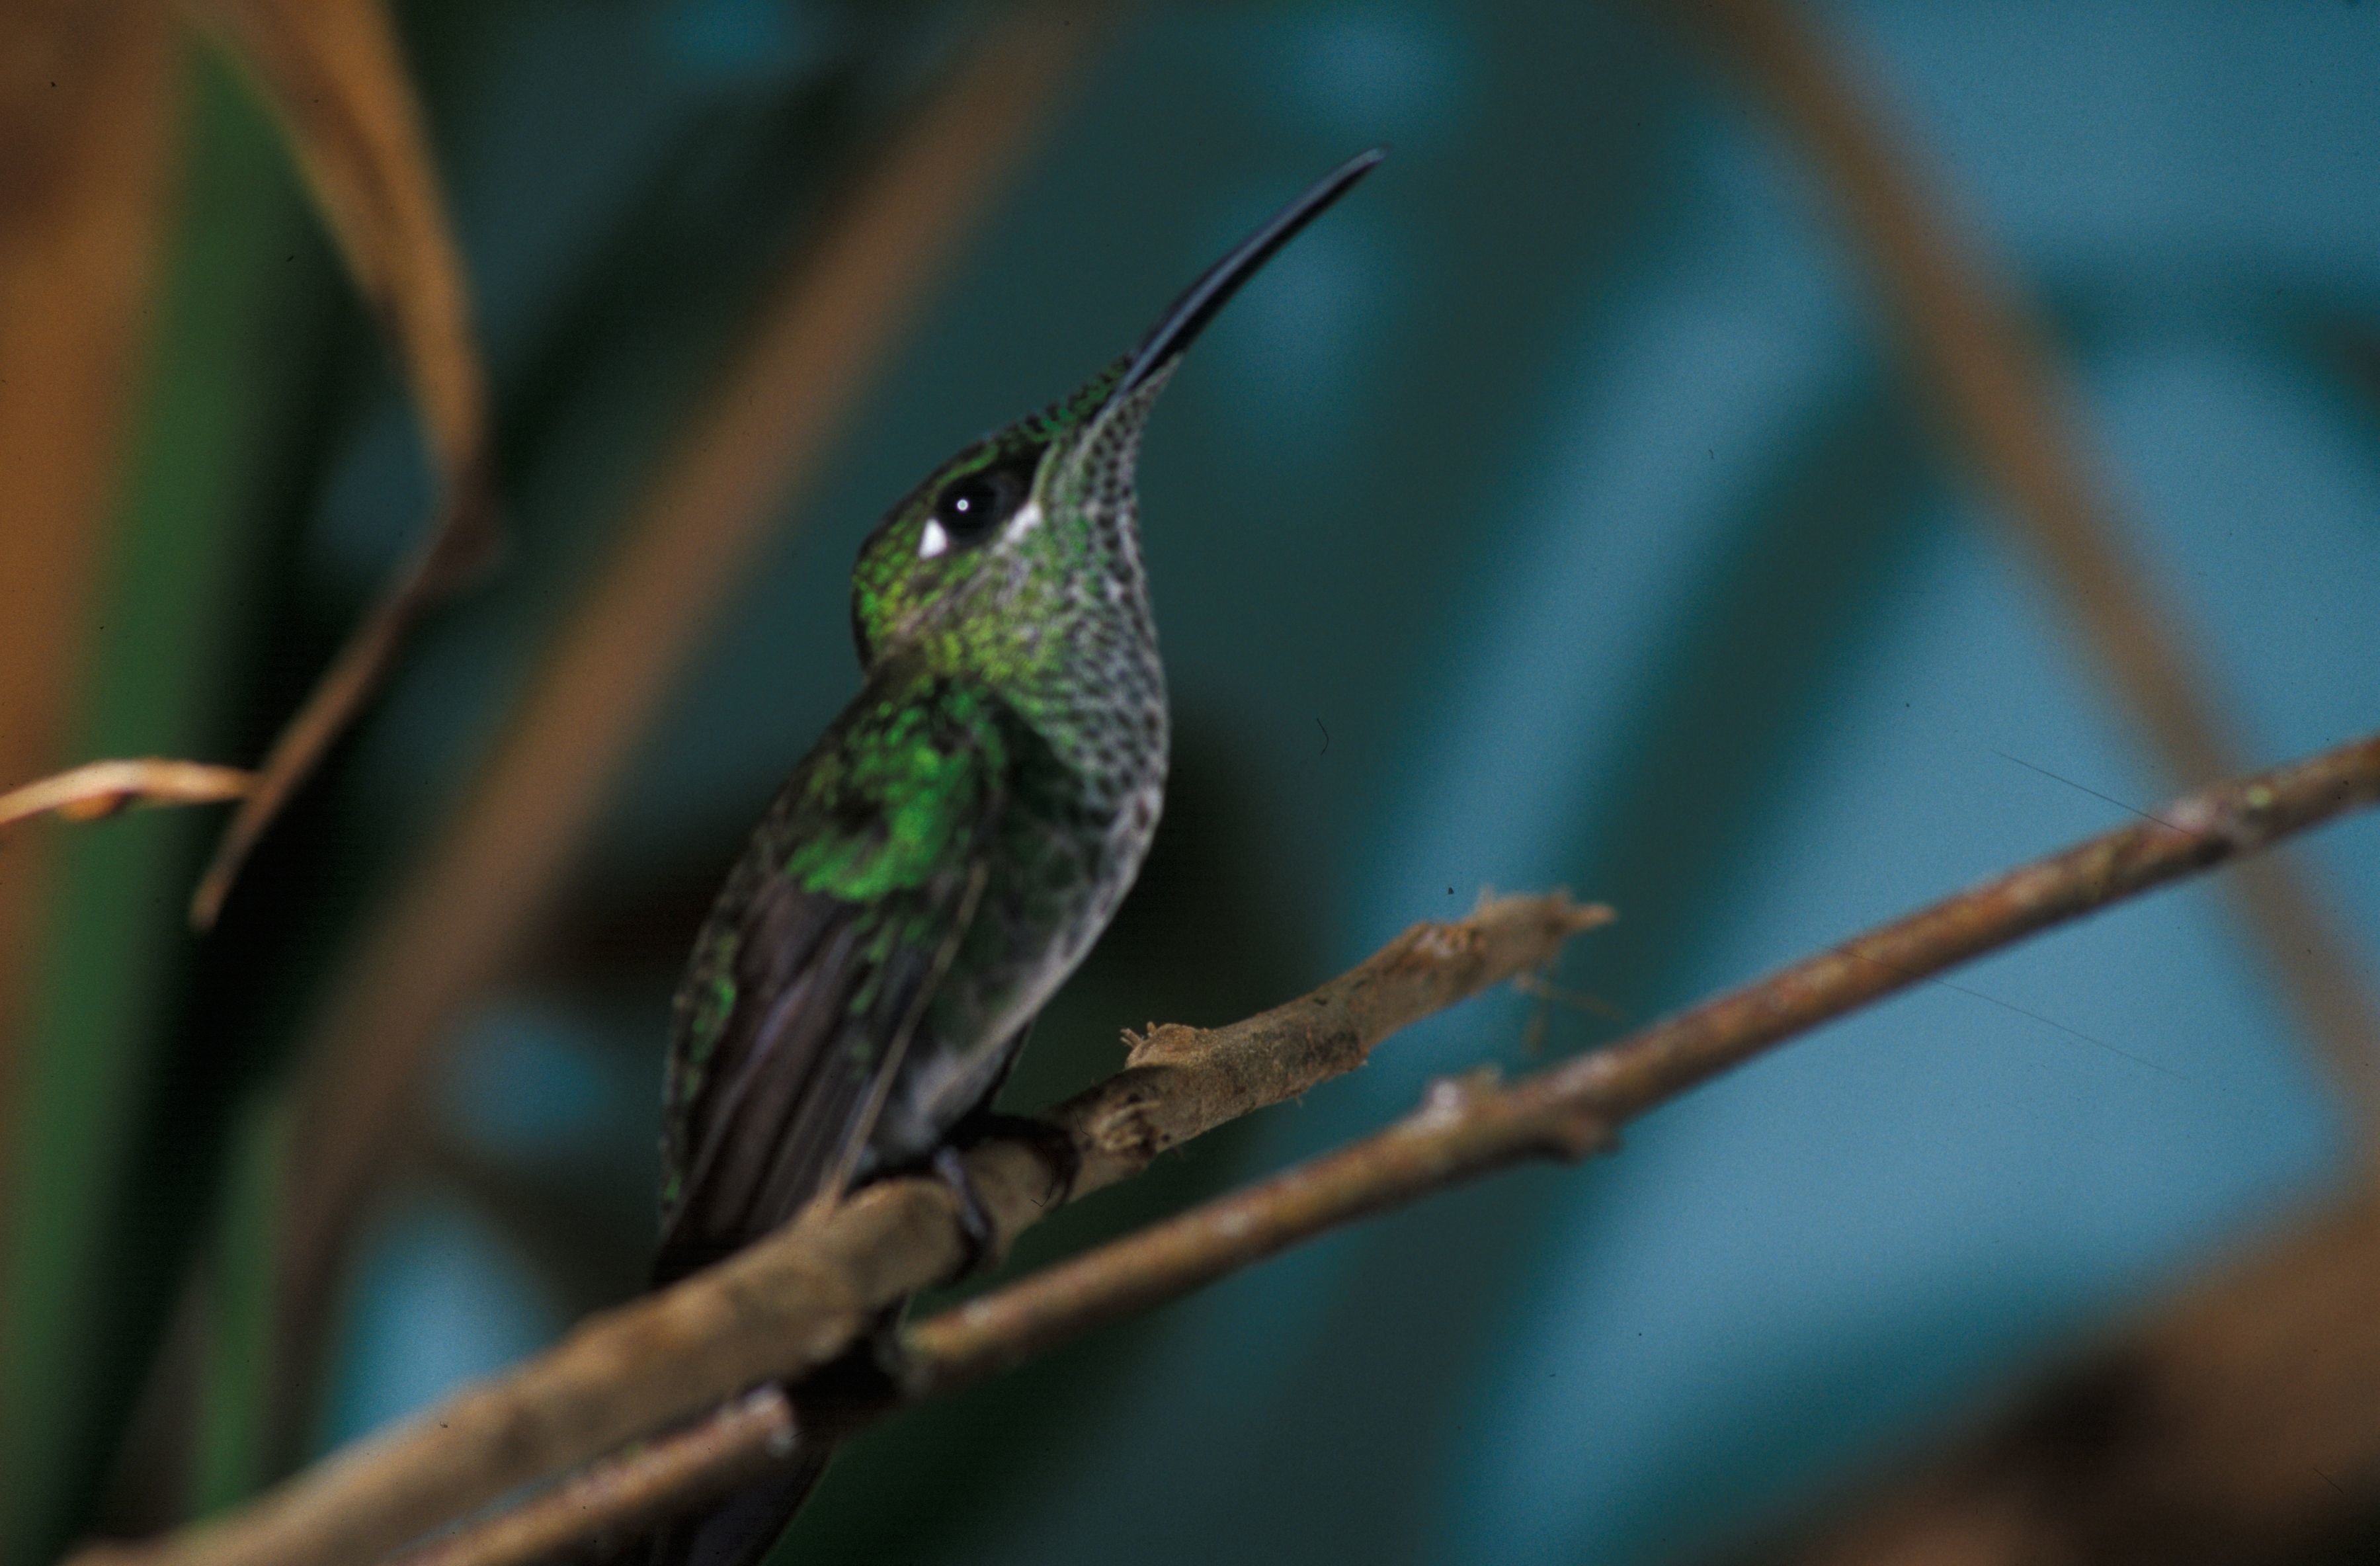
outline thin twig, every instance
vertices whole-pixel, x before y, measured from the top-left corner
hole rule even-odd
[[[2246,854],[2380,799],[2380,734],[2186,797],[2159,816],[2025,866],[1645,1029],[1616,1045],[1499,1088],[1480,1076],[1436,1085],[1420,1111],[1387,1130],[1248,1189],[1087,1253],[911,1329],[902,1382],[907,1399],[945,1391],[1240,1269],[1323,1231],[1527,1158],[1581,1156],[1607,1146],[1621,1123],[1788,1038],[1906,988],[1932,973]],[[953,1199],[938,1182],[885,1182],[653,1299],[594,1320],[545,1357],[334,1458],[232,1517],[150,1545],[90,1551],[82,1566],[306,1566],[359,1560],[488,1502],[494,1493],[579,1462],[759,1381],[795,1378],[853,1344],[883,1305],[950,1275],[968,1255]],[[1135,1074],[1170,1071],[1218,1107],[1247,1097],[1236,1075],[1260,1060],[1208,1063],[1183,1035],[1162,1047],[1146,1039],[1126,1073],[1062,1108],[1058,1120],[1085,1151],[1085,1186],[1099,1183],[1098,1128],[1120,1123],[1103,1106],[1128,1101],[1120,1148],[1145,1145],[1129,1128],[1171,1125],[1166,1082]],[[1056,1173],[1028,1144],[994,1141],[971,1151],[968,1164],[1002,1237],[1033,1221]],[[1257,1019],[1277,1046],[1312,1054],[1318,1042],[1300,1012],[1309,1000]],[[1430,926],[1373,961],[1382,985],[1411,965],[1432,968]]]
[[[2029,934],[2245,854],[2380,797],[2380,734],[2301,762],[2183,798],[2157,823],[2123,829],[2018,869],[1640,1031],[1613,1046],[1497,1089],[1473,1078],[1438,1084],[1421,1111],[1398,1125],[1265,1184],[1086,1254],[911,1329],[913,1392],[936,1391],[968,1382],[1112,1319],[1217,1279],[1321,1231],[1526,1157],[1578,1157],[1606,1145],[1621,1123],[1786,1038]]]
[[[279,1401],[293,1428],[302,1423],[345,1243],[400,1133],[412,1087],[453,1018],[499,971],[530,928],[599,809],[607,785],[747,561],[810,477],[933,285],[1027,151],[1100,34],[1108,6],[1060,0],[1011,11],[851,188],[851,198],[787,268],[716,387],[624,528],[618,553],[557,637],[458,815],[384,913],[318,1014],[293,1159],[277,1293],[283,1363]]]
[[[0,795],[0,827],[52,811],[74,821],[103,818],[134,805],[186,805],[220,803],[244,797],[255,781],[252,773],[237,769],[184,760],[153,759],[96,760],[23,785]]]
[[[282,808],[382,685],[408,633],[431,608],[479,576],[502,549],[502,535],[491,486],[487,399],[462,262],[455,244],[419,107],[383,0],[184,0],[184,9],[219,33],[271,101],[359,291],[403,366],[425,431],[440,491],[437,511],[423,540],[396,571],[274,742],[193,895],[189,918],[200,929],[212,926],[244,861]]]
[[[2085,454],[2050,338],[1980,241],[1957,234],[1941,198],[1894,149],[1835,47],[1789,0],[1667,0],[1671,9],[1750,83],[1837,192],[1840,209],[1949,433],[2003,504],[1993,510],[2038,554],[2075,620],[2178,783],[2186,787],[2238,772],[2240,753],[2209,693],[2212,688],[2125,541],[2127,530]],[[2380,1009],[2333,912],[2281,858],[2259,861],[2230,880],[2251,937],[2362,1123],[2368,1154],[2380,1154]]]

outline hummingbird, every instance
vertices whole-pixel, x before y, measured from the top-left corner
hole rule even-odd
[[[1168,763],[1169,711],[1139,541],[1135,469],[1144,424],[1184,353],[1245,282],[1385,156],[1378,148],[1348,160],[1297,196],[1205,272],[1131,350],[1071,395],[965,447],[892,507],[865,540],[853,576],[852,619],[864,685],[783,783],[716,898],[675,996],[665,1077],[658,1288],[735,1252],[820,1202],[892,1173],[929,1170],[953,1183],[981,1251],[983,1220],[957,1157],[1021,1053],[1035,1015],[1098,940],[1135,880],[1160,818]],[[747,1566],[765,1556],[824,1468],[821,1450],[655,1536],[655,1563]]]

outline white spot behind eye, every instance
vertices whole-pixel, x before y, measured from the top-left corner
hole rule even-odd
[[[922,532],[918,553],[920,559],[930,559],[940,555],[947,550],[950,540],[947,533],[938,519],[929,518]]]
[[[1029,501],[1011,520],[1008,529],[1008,535],[1011,540],[1019,539],[1043,520],[1043,514],[1037,501]]]

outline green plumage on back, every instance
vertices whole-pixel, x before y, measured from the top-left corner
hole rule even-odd
[[[939,945],[956,935],[953,900],[964,887],[987,880],[1003,832],[1030,832],[1030,815],[1005,810],[1020,791],[1046,794],[1050,778],[1023,777],[1018,766],[1040,747],[1005,704],[978,683],[933,675],[905,662],[880,672],[791,779],[746,852],[704,930],[678,999],[678,1028],[665,1099],[664,1239],[695,1264],[747,1240],[819,1193],[814,1178],[870,1129],[848,1123],[872,1085],[868,1074],[907,1014],[883,1014],[892,999],[920,1008]],[[771,1159],[772,1175],[755,1174],[753,1155],[784,1140],[754,1118],[790,1111],[816,1118],[810,1152],[796,1159]],[[710,1197],[682,1225],[690,1181]],[[663,1269],[680,1270],[665,1242]],[[935,1040],[955,1022],[936,1018]]]
[[[916,887],[953,854],[1008,760],[985,698],[963,686],[946,685],[882,700],[805,778],[804,817],[819,829],[796,844],[781,868],[806,891],[862,902]],[[858,818],[863,810],[874,816],[860,831],[836,825]],[[946,730],[964,734],[966,744],[949,744]]]

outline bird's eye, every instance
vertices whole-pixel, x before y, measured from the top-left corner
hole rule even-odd
[[[965,544],[985,536],[1014,504],[1014,482],[1007,474],[986,470],[964,476],[944,488],[935,502],[934,516],[954,544]]]
[[[952,549],[963,549],[983,542],[1002,523],[1014,515],[1029,492],[1038,456],[1036,452],[1011,463],[981,468],[951,480],[936,495],[920,540],[920,555],[929,559]]]

